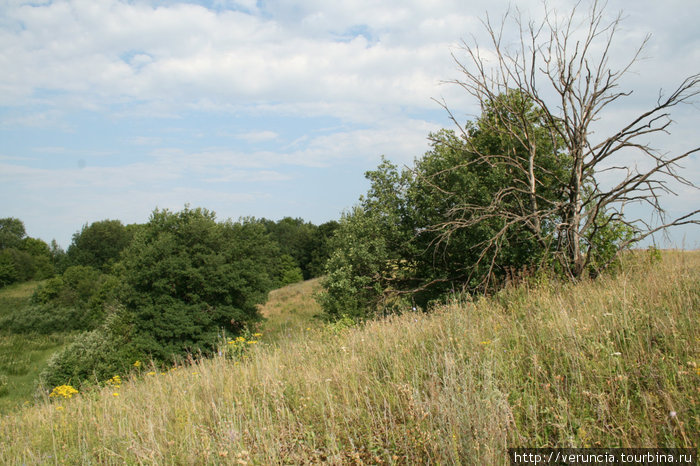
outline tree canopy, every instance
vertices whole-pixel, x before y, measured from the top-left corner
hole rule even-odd
[[[119,220],[101,220],[85,226],[73,235],[72,242],[66,252],[66,265],[76,265],[89,266],[105,272],[117,261],[121,252],[131,242],[132,232]]]
[[[535,102],[515,90],[498,97],[492,105],[486,105],[480,118],[464,126],[464,132],[444,130],[431,135],[431,149],[410,168],[402,170],[385,160],[374,170],[365,174],[371,183],[370,189],[353,210],[343,216],[333,244],[335,250],[328,263],[322,305],[329,316],[366,317],[396,309],[427,305],[431,300],[444,299],[449,293],[483,291],[496,288],[516,275],[552,265],[551,239],[562,219],[562,213],[556,208],[567,196],[566,185],[572,164],[561,140],[549,126]],[[526,120],[525,128],[537,150],[533,152],[519,137],[493,129],[515,119]],[[599,242],[610,244],[620,240],[619,234],[602,237]],[[547,208],[550,215],[539,216]],[[526,176],[530,170],[534,178]]]

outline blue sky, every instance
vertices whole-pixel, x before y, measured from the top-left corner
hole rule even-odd
[[[459,41],[484,40],[479,21],[487,10],[498,18],[508,7],[508,1],[406,0],[329,2],[318,0],[211,0],[202,2],[91,0],[38,1],[0,0],[0,151],[0,216],[22,218],[29,235],[66,246],[81,225],[104,219],[121,219],[124,223],[145,222],[153,208],[181,209],[186,203],[215,210],[220,219],[250,216],[278,219],[284,216],[301,217],[318,224],[338,217],[368,189],[362,173],[377,166],[382,154],[398,164],[409,164],[428,149],[428,133],[451,124],[433,98],[443,99],[465,120],[477,114],[478,105],[457,88],[441,82],[460,77],[450,53],[460,54]],[[700,70],[700,34],[695,23],[700,16],[700,1],[626,2],[611,0],[607,7],[611,15],[624,8],[626,15],[615,54],[623,57],[650,32],[652,37],[643,59],[624,82],[636,94],[613,107],[599,127],[602,131],[654,102],[660,88],[670,90],[686,76]],[[657,143],[672,152],[698,146],[699,106],[679,108],[672,136]],[[698,208],[699,191],[679,186],[679,196],[664,200],[671,214]],[[677,246],[700,247],[698,227],[675,230],[671,237]],[[685,162],[685,176],[700,184],[700,162],[696,157]],[[541,1],[517,1],[525,16],[541,15]],[[561,11],[567,11],[572,1],[551,2]],[[636,164],[633,153],[623,163]]]

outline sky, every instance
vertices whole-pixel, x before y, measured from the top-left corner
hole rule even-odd
[[[363,173],[376,167],[383,155],[402,167],[429,150],[428,133],[453,126],[436,100],[444,100],[463,122],[478,116],[478,104],[450,81],[461,77],[454,58],[465,59],[460,41],[486,43],[480,20],[487,14],[498,19],[509,7],[508,1],[456,0],[207,0],[197,1],[145,0],[0,0],[0,218],[15,217],[24,221],[28,235],[68,246],[74,233],[84,225],[103,219],[120,219],[124,224],[146,222],[154,208],[180,210],[187,204],[215,210],[219,219],[253,216],[276,220],[289,215],[319,224],[339,217],[369,188]],[[697,0],[635,1],[609,0],[606,13],[613,17],[623,8],[625,17],[612,55],[621,64],[648,33],[652,35],[646,50],[621,85],[635,93],[612,106],[598,127],[601,133],[655,102],[660,89],[671,91],[687,76],[700,71],[700,4]],[[671,135],[654,143],[672,153],[699,146],[700,104],[679,107]],[[680,186],[677,195],[663,200],[671,216],[700,206],[700,192]],[[672,231],[669,245],[700,248],[700,227],[692,226]],[[542,1],[512,1],[526,18],[541,19]],[[700,156],[685,160],[683,174],[700,185]],[[572,1],[550,1],[561,12],[569,12]],[[629,153],[623,163],[635,164],[635,156]]]

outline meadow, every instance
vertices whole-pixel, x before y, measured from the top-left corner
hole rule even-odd
[[[32,334],[14,334],[0,330],[0,415],[13,409],[32,402],[36,388],[36,381],[39,373],[43,368],[47,360],[53,353],[71,340],[71,334],[57,333],[48,335]],[[26,282],[8,286],[0,290],[0,317],[11,313],[14,309],[26,306],[32,294],[38,285],[38,282]]]
[[[511,286],[492,297],[458,297],[428,313],[410,312],[357,326],[329,325],[314,319],[313,281],[274,292],[263,311],[268,318],[258,343],[243,345],[235,358],[229,357],[223,341],[222,355],[161,371],[142,363],[135,375],[69,397],[44,397],[33,405],[7,414],[0,420],[0,460],[12,464],[505,464],[509,446],[544,447],[697,447],[700,422],[700,252],[664,252],[660,260],[645,252],[630,254],[618,274],[570,285],[541,278]]]

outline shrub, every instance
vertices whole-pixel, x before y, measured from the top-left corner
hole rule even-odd
[[[208,355],[216,350],[218,335],[222,329],[229,335],[238,335],[251,324],[261,319],[257,306],[263,302],[274,283],[275,266],[280,253],[277,245],[270,239],[261,223],[251,220],[217,223],[213,211],[186,208],[178,213],[155,210],[148,223],[139,229],[130,245],[124,252],[119,269],[124,285],[121,295],[125,314],[134,329],[133,344],[140,352],[160,361],[168,361],[174,356],[201,352]]]
[[[17,310],[6,316],[0,319],[0,326],[3,330],[15,333],[31,333],[48,334],[58,332],[62,332],[87,329],[91,320],[91,316],[82,309],[70,307],[55,307],[45,304],[34,304]]]
[[[82,333],[68,346],[51,356],[46,367],[39,376],[40,384],[47,389],[65,384],[79,385],[86,382],[95,383],[106,380],[118,373],[127,373],[131,368],[134,361],[143,359],[129,343],[130,337],[130,326],[124,323],[118,312],[114,310],[109,315],[104,324],[96,330]]]

